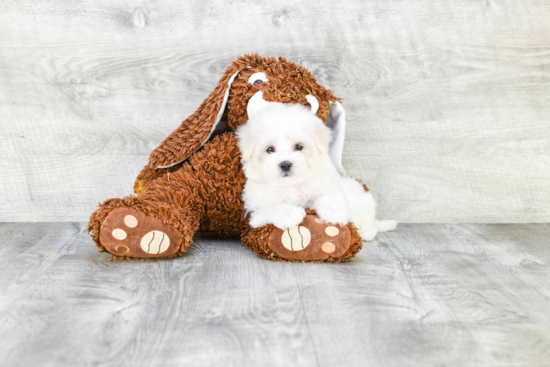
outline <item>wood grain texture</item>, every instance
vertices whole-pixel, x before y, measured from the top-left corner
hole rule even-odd
[[[86,231],[86,223],[0,223],[0,358],[2,366],[170,366],[174,365],[227,366],[544,366],[550,359],[550,224],[514,225],[408,224],[373,241],[351,262],[338,264],[300,264],[271,262],[258,257],[237,241],[218,241],[199,238],[183,257],[169,260],[112,261],[107,254],[98,253]]]
[[[320,81],[344,98],[348,121],[344,165],[349,173],[366,181],[379,199],[380,216],[408,222],[547,222],[550,218],[550,93],[548,67],[550,60],[550,3],[536,0],[469,1],[465,0],[346,1],[319,0],[314,3],[287,1],[192,2],[94,1],[47,2],[36,0],[5,0],[0,5],[0,213],[0,221],[85,221],[101,200],[130,194],[132,183],[150,152],[209,94],[230,62],[243,53],[256,52],[268,56],[282,55],[310,69]]]

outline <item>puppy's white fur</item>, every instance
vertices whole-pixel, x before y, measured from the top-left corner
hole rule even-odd
[[[300,225],[306,214],[304,208],[308,207],[315,210],[320,218],[326,223],[344,225],[352,221],[356,226],[363,240],[372,241],[378,232],[396,229],[397,221],[376,221],[376,203],[371,193],[365,191],[361,184],[353,178],[340,176],[329,157],[329,145],[331,138],[331,132],[318,117],[305,107],[298,105],[280,104],[274,107],[267,107],[257,113],[244,125],[237,130],[238,143],[242,154],[242,162],[247,181],[244,187],[243,198],[246,210],[250,215],[250,225],[254,228],[272,224],[284,230]],[[280,165],[284,162],[292,166],[286,172]]]

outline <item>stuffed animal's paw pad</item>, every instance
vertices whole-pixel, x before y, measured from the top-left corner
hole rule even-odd
[[[100,240],[106,251],[116,256],[121,257],[144,258],[172,256],[177,252],[182,239],[181,235],[171,227],[163,223],[160,219],[148,216],[132,208],[117,208],[110,213],[105,219],[101,227],[100,234]]]
[[[285,230],[281,238],[281,241],[284,247],[291,251],[296,251],[305,249],[309,245],[311,241],[311,233],[306,227],[300,226],[296,226],[296,227]]]
[[[309,213],[300,225],[283,231],[276,227],[269,238],[269,247],[281,258],[298,261],[321,261],[326,260],[330,257],[338,257],[344,255],[351,245],[351,236],[349,228],[346,226],[327,224],[315,215]]]
[[[140,242],[140,245],[143,251],[150,254],[159,254],[164,252],[168,249],[170,244],[170,240],[168,236],[163,232],[156,230],[150,232],[143,236]]]

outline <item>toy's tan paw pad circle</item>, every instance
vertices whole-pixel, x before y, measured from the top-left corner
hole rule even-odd
[[[170,244],[170,240],[168,236],[163,232],[155,230],[146,234],[141,240],[140,245],[143,251],[150,254],[159,254],[165,252],[168,248]]]
[[[329,242],[325,242],[321,247],[323,251],[324,252],[329,254],[333,253],[336,249],[336,247],[333,243]]]
[[[284,232],[281,238],[281,241],[284,247],[291,251],[299,251],[304,249],[308,246],[311,241],[311,232],[306,228],[302,226],[296,226],[296,227],[288,229]]]
[[[348,226],[333,225],[327,224],[322,221],[314,214],[308,214],[299,226],[284,231],[278,228],[274,228],[269,237],[268,245],[272,252],[283,259],[298,261],[323,261],[332,258],[334,259],[344,255],[350,248],[352,239],[350,230]]]
[[[333,226],[329,226],[325,229],[325,233],[330,236],[333,237],[337,235],[338,235],[339,231],[337,227]]]
[[[127,227],[134,228],[137,226],[138,222],[135,216],[131,215],[126,215],[124,218],[124,222]]]
[[[123,240],[126,239],[127,235],[125,231],[121,229],[115,229],[112,231],[112,235],[115,239],[119,240]]]
[[[115,209],[109,213],[103,222],[100,229],[100,244],[104,247],[106,251],[116,256],[132,258],[151,258],[168,257],[176,255],[179,251],[183,240],[182,235],[170,226],[165,224],[159,219],[145,214],[135,209],[122,207]]]

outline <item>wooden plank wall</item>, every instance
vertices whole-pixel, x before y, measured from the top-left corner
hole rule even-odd
[[[153,148],[202,102],[216,84],[227,65],[239,55],[254,51],[266,56],[284,56],[310,69],[319,80],[345,99],[348,123],[344,165],[351,174],[366,181],[379,199],[380,216],[407,222],[547,222],[550,218],[550,2],[535,0],[377,0],[296,2],[292,1],[137,1],[77,0],[71,1],[4,0],[0,4],[0,221],[85,221],[100,200],[130,194],[134,179]]]

